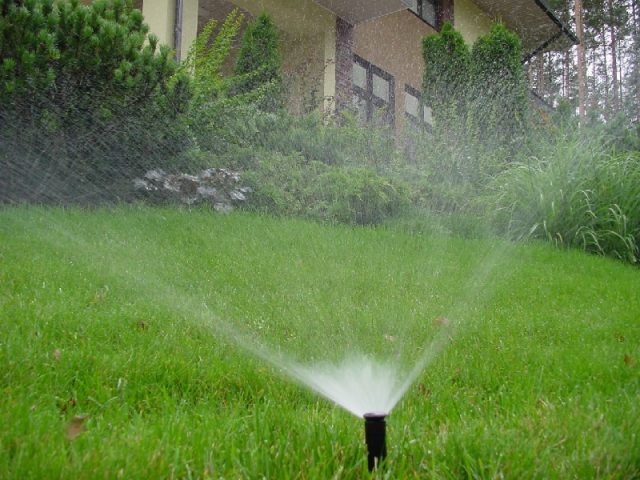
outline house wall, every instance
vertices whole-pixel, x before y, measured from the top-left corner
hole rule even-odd
[[[395,88],[394,94],[395,100],[395,118],[396,128],[401,132],[404,122],[404,98],[405,84],[421,91],[423,73],[422,40],[425,35],[436,32],[435,30],[410,11],[401,11],[390,15],[359,24],[354,27],[354,53],[394,76]]]
[[[401,11],[352,26],[341,21],[331,12],[319,6],[312,0],[184,0],[181,58],[185,57],[192,42],[210,18],[222,21],[233,8],[240,8],[247,22],[264,11],[269,12],[280,32],[283,64],[283,75],[289,95],[289,109],[296,114],[318,106],[331,110],[336,106],[336,99],[342,104],[349,104],[351,95],[350,86],[353,53],[394,76],[394,111],[397,131],[402,131],[404,122],[405,96],[405,84],[421,91],[423,71],[422,38],[436,31],[410,11]],[[471,0],[447,0],[448,11],[453,10],[454,24],[469,44],[490,29],[492,18],[486,14]],[[176,0],[143,0],[143,11],[145,19],[162,43],[173,44],[173,27]],[[231,71],[234,61],[232,57],[226,66],[227,72]]]
[[[477,38],[489,32],[494,19],[488,15],[470,0],[454,0],[454,21],[455,27],[462,35],[467,44],[473,44]]]

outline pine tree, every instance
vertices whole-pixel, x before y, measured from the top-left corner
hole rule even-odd
[[[83,5],[77,0],[54,2],[50,0],[4,0],[1,7],[0,27],[0,169],[7,173],[0,181],[26,170],[30,160],[49,176],[71,186],[72,178],[80,185],[98,179],[125,177],[140,174],[153,162],[157,164],[167,154],[166,142],[170,142],[175,153],[184,137],[178,126],[160,135],[159,122],[173,122],[187,105],[190,92],[188,78],[177,74],[170,48],[158,45],[157,37],[149,34],[141,13],[125,0],[97,0],[89,5]],[[0,182],[0,195],[7,192]]]

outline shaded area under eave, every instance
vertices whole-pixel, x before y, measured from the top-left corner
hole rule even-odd
[[[527,57],[539,52],[564,50],[578,43],[577,37],[552,11],[544,0],[513,0],[509,1],[499,0],[473,0],[477,5],[497,19],[501,20],[521,37],[523,45],[523,51]]]
[[[377,18],[397,12],[397,11],[406,10],[409,6],[402,0],[313,0],[319,5],[334,13],[339,17],[352,25]]]
[[[477,5],[497,20],[501,20],[521,37],[523,44],[523,50],[527,58],[539,52],[564,50],[578,43],[577,37],[553,12],[544,0],[473,0]],[[353,25],[397,12],[408,8],[408,0],[314,0],[314,2],[332,12],[347,22]]]

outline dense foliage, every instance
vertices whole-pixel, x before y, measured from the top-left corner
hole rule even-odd
[[[487,145],[491,148],[506,148],[505,154],[512,153],[527,127],[527,109],[528,103],[524,72],[521,61],[522,51],[520,38],[500,23],[494,25],[488,34],[477,39],[471,49],[465,44],[461,34],[455,30],[451,24],[446,23],[439,33],[427,36],[423,41],[423,55],[425,67],[423,82],[423,101],[433,109],[436,134],[448,136],[447,142],[471,144],[471,148]]]
[[[521,62],[521,46],[518,37],[500,24],[496,24],[487,35],[479,38],[471,49],[465,44],[461,34],[447,22],[439,33],[427,36],[423,41],[423,53],[425,68],[423,83],[423,103],[432,108],[434,121],[430,136],[419,133],[412,143],[416,146],[412,156],[417,169],[415,178],[419,178],[423,202],[431,209],[441,213],[459,212],[471,208],[491,177],[505,168],[523,143],[525,130],[528,124],[526,90]]]
[[[0,189],[3,201],[27,198],[34,200],[64,200],[76,196],[97,179],[116,182],[140,173],[166,158],[168,143],[173,153],[188,140],[175,121],[186,107],[189,93],[187,78],[176,74],[176,66],[167,47],[159,47],[156,36],[150,35],[140,12],[123,0],[97,1],[85,7],[76,0],[57,3],[47,0],[4,0],[0,20],[0,59],[0,119],[3,125],[0,135],[0,161],[4,173]],[[118,197],[117,191],[106,189],[101,194]],[[58,188],[38,189],[43,181]]]
[[[472,118],[472,124],[477,136],[483,143],[496,147],[507,147],[506,154],[513,153],[521,144],[528,125],[528,105],[527,90],[522,63],[522,47],[519,37],[499,23],[494,25],[488,34],[479,38],[474,44],[471,51],[469,114]]]
[[[270,94],[261,96],[258,103],[263,109],[272,111],[282,107],[282,99],[281,56],[279,50],[279,39],[277,30],[270,15],[264,12],[250,22],[243,36],[234,71],[236,76],[234,88],[234,93],[247,93],[262,87],[268,87]]]
[[[445,128],[453,126],[461,120],[467,113],[467,106],[470,84],[471,58],[469,49],[460,33],[454,29],[452,23],[446,22],[438,34],[429,35],[424,38],[422,48],[425,68],[423,79],[423,99],[433,109],[436,125],[445,123]]]
[[[496,214],[497,227],[515,239],[537,238],[549,241],[559,246],[577,247],[600,255],[607,255],[632,263],[640,261],[640,152],[612,153],[599,130],[566,132],[558,137],[538,138],[536,156],[526,156],[496,179],[496,196],[493,204]]]

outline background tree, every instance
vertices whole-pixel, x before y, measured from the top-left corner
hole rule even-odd
[[[560,52],[549,52],[539,55],[545,59],[541,64],[537,58],[528,63],[530,87],[552,105],[557,105],[562,101],[575,105],[576,111],[584,122],[610,123],[630,129],[639,120],[640,102],[640,77],[638,65],[640,50],[638,46],[638,0],[552,0],[550,4],[565,23],[572,26],[583,42],[572,50]],[[627,119],[621,123],[620,116]],[[545,81],[540,81],[541,74]]]

